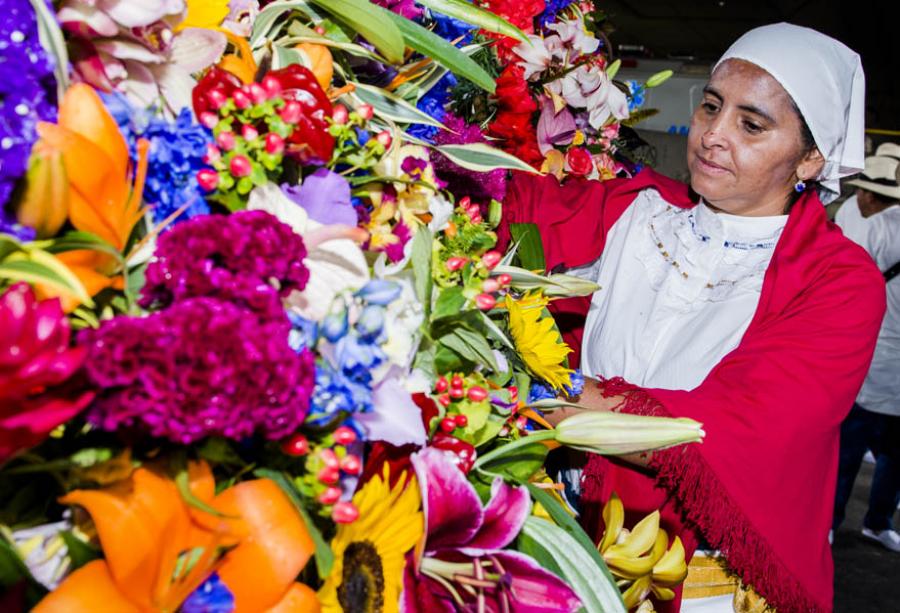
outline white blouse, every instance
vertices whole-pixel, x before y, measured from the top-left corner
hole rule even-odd
[[[595,262],[568,272],[596,282],[602,288],[593,295],[584,333],[581,368],[586,376],[622,377],[632,384],[652,388],[690,390],[698,386],[717,363],[739,343],[757,308],[765,272],[788,216],[748,217],[717,213],[704,204],[686,210],[667,203],[655,189],[644,190],[609,231],[602,256]]]

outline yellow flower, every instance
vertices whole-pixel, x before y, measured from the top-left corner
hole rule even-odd
[[[185,18],[175,29],[179,30],[190,27],[204,28],[209,29],[216,30],[229,13],[228,0],[187,0],[187,14]]]
[[[390,487],[387,464],[382,477],[375,476],[354,496],[353,501],[359,511],[359,518],[353,523],[340,525],[331,545],[336,559],[331,572],[318,594],[324,613],[347,611],[365,613],[377,611],[385,613],[398,612],[406,555],[422,537],[424,530],[424,519],[420,507],[420,492],[416,481],[412,478],[408,483],[402,474],[394,487]]]
[[[557,390],[570,383],[570,374],[574,371],[567,367],[567,356],[572,350],[563,342],[551,316],[543,317],[544,310],[549,300],[540,293],[536,292],[527,294],[519,300],[514,300],[508,294],[504,300],[509,313],[509,329],[518,353],[531,373],[543,380]]]

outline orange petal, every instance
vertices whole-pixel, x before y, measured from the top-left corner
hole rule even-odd
[[[107,276],[115,269],[115,260],[107,254],[89,250],[74,250],[57,254],[57,258],[71,270],[78,278],[90,296],[94,296],[107,287],[115,287],[123,282],[121,274],[113,277]],[[60,298],[64,311],[69,314],[81,304],[78,299],[63,293],[58,288],[45,284],[35,284],[36,295],[42,300],[50,298]]]
[[[299,43],[296,48],[304,53],[309,60],[308,66],[323,90],[327,91],[331,83],[333,75],[333,58],[327,46],[311,43]]]
[[[126,598],[117,588],[110,574],[107,563],[103,560],[95,560],[80,568],[71,574],[53,591],[40,601],[32,611],[36,613],[60,613],[95,612],[138,613],[142,610]]]
[[[153,592],[162,563],[163,543],[174,536],[170,531],[181,524],[179,515],[186,516],[186,510],[174,484],[146,469],[140,468],[135,471],[130,479],[100,490],[74,490],[59,500],[63,503],[80,505],[89,512],[94,522],[111,573],[119,589],[133,602],[142,606],[150,606],[154,599]]]
[[[267,609],[265,613],[318,613],[322,610],[315,591],[307,585],[300,583],[294,583],[280,601],[272,607]]]
[[[239,512],[249,528],[250,534],[234,549],[228,553],[218,571],[220,577],[235,596],[236,613],[261,611],[278,603],[313,553],[314,545],[303,520],[286,494],[271,480],[261,479],[238,484],[226,491],[232,492]]]
[[[66,91],[59,109],[59,125],[83,136],[93,142],[104,151],[113,165],[115,176],[124,178],[128,167],[129,157],[126,143],[116,123],[93,88],[85,84],[74,84]]]
[[[69,186],[66,175],[62,154],[58,151],[41,147],[40,143],[34,147],[27,175],[26,189],[17,210],[17,218],[21,224],[35,228],[38,238],[52,237],[58,232],[68,217]]]

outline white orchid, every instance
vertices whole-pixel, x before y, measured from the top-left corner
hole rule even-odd
[[[596,65],[581,65],[563,77],[547,85],[548,90],[564,99],[567,104],[574,108],[586,108],[589,112],[589,124],[596,129],[600,129],[611,116],[618,120],[626,119],[629,115],[627,97],[609,78],[605,71]]]
[[[548,29],[555,31],[560,39],[562,46],[575,52],[576,53],[570,55],[570,59],[575,59],[580,55],[592,54],[599,47],[600,41],[587,31],[582,20],[567,20],[548,25]]]

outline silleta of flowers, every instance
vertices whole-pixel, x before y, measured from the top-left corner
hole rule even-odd
[[[626,529],[622,504],[614,497],[603,512],[607,532],[598,546],[579,528],[574,502],[543,467],[549,450],[562,445],[597,453],[631,453],[701,440],[700,424],[689,421],[582,412],[551,427],[544,414],[575,402],[584,385],[548,309],[556,298],[589,294],[597,288],[574,277],[545,273],[541,249],[527,225],[513,226],[511,248],[501,251],[496,234],[509,172],[553,173],[562,180],[603,180],[632,173],[641,165],[628,126],[639,118],[642,91],[665,80],[662,74],[641,85],[617,83],[601,15],[588,3],[553,0],[306,0],[108,0],[9,0],[0,16],[0,466],[0,602],[4,611],[527,611],[649,611],[686,577],[683,547],[660,529],[657,513]]]

